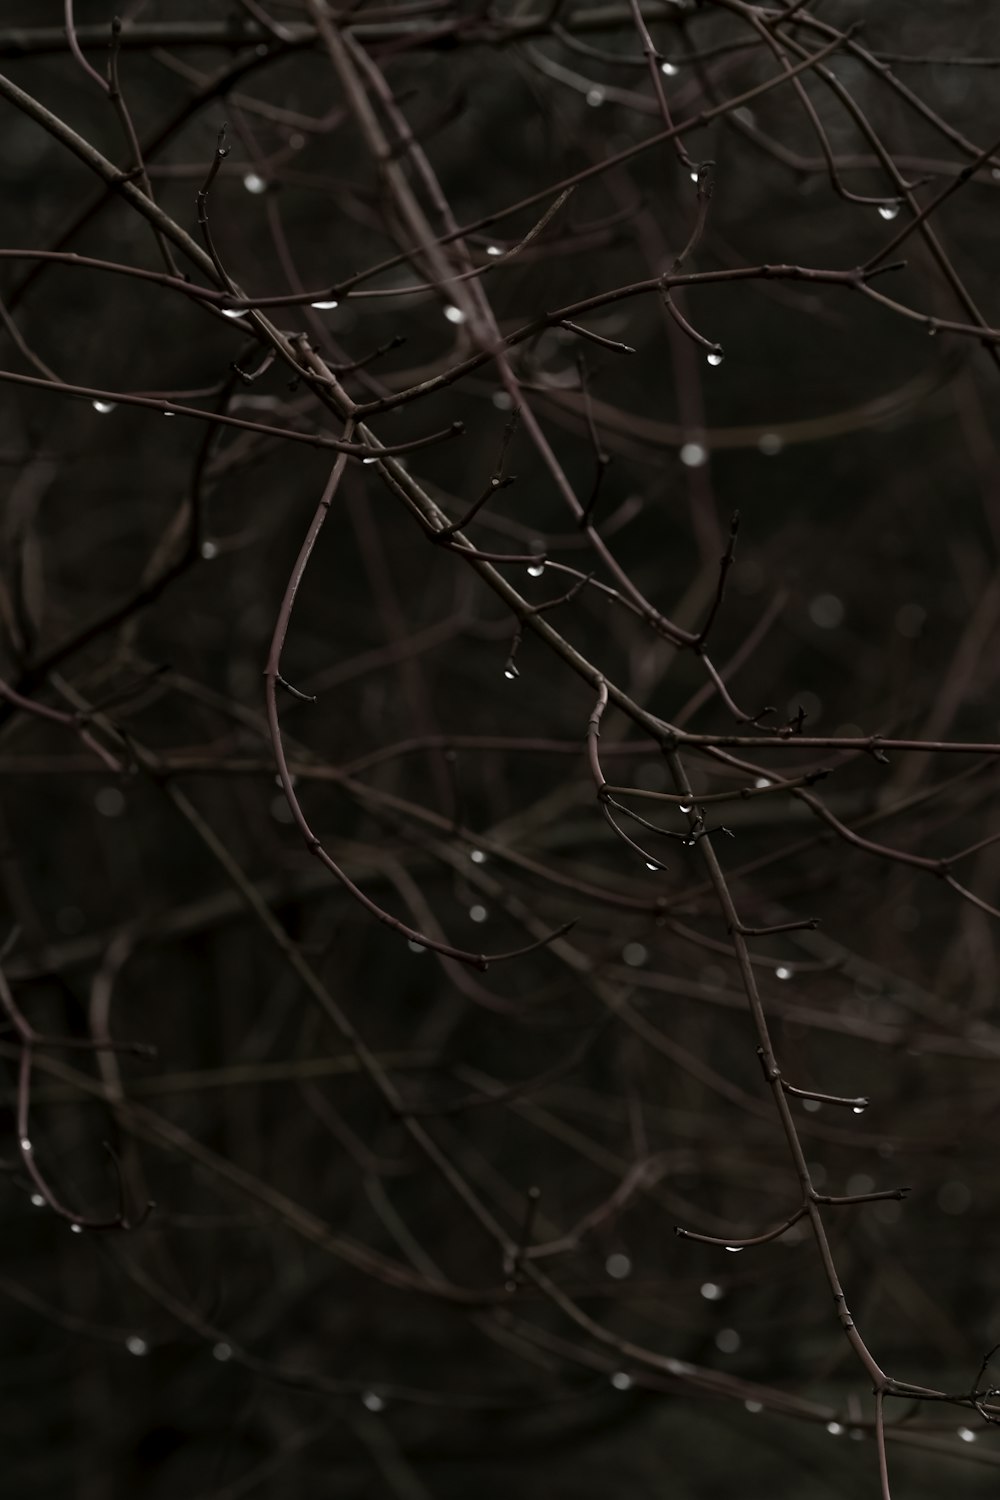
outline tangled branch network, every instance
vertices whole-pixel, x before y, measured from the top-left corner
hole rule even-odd
[[[157,1376],[161,1410],[199,1409],[206,1427],[154,1460],[176,1489],[219,1497],[274,1480],[304,1494],[335,1466],[341,1495],[499,1493],[608,1492],[602,1475],[628,1451],[637,1489],[661,1480],[667,1444],[678,1496],[711,1494],[722,1470],[769,1494],[821,1467],[840,1492],[923,1495],[996,1480],[995,1294],[996,961],[1000,462],[992,413],[1000,358],[995,281],[1000,25],[988,7],[727,0],[422,0],[337,6],[322,0],[129,6],[121,20],[66,0],[62,15],[0,24],[7,208],[0,262],[3,505],[0,690],[4,928],[0,994],[7,1093],[4,1211],[12,1258],[0,1281],[14,1317],[102,1351],[112,1470],[139,1493],[152,1430],[128,1365],[181,1339],[189,1357]],[[24,1421],[25,1449],[81,1418],[69,1387]],[[231,1421],[240,1371],[268,1390],[268,1419]],[[225,1488],[215,1459],[237,1446]]]

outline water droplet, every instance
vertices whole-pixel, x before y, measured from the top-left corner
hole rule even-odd
[[[616,1280],[626,1279],[630,1274],[632,1269],[632,1263],[628,1255],[618,1252],[610,1255],[606,1261],[605,1268],[609,1277]]]
[[[212,560],[216,558],[219,550],[217,544],[213,541],[209,540],[205,540],[202,544],[200,551],[201,557],[205,560]]]
[[[83,1234],[83,1226],[77,1223],[73,1223],[70,1227],[72,1232],[75,1234]]]
[[[680,450],[680,460],[685,466],[694,468],[702,466],[706,463],[708,456],[707,449],[700,443],[690,442],[683,445]]]
[[[972,1193],[965,1182],[958,1180],[953,1180],[943,1184],[937,1193],[937,1201],[940,1208],[946,1213],[953,1215],[959,1215],[965,1213],[972,1203]]]
[[[757,1414],[763,1410],[763,1404],[757,1401],[747,1399],[744,1403],[745,1410],[750,1413]]]
[[[808,1112],[812,1113],[819,1112],[822,1106],[820,1101],[813,1099],[803,1099],[803,1108]]]
[[[136,1335],[132,1335],[127,1338],[125,1342],[125,1347],[130,1354],[136,1357],[140,1357],[145,1356],[148,1352],[148,1345],[145,1339]]]
[[[845,1429],[839,1422],[832,1420],[826,1424],[826,1429],[829,1434],[836,1436],[842,1435]]]
[[[92,406],[95,411],[101,414],[109,414],[115,409],[116,403],[100,399],[96,399],[92,401]]]
[[[172,418],[176,416],[175,412],[168,410],[164,410],[162,414],[164,418]]]
[[[407,946],[413,953],[422,953],[426,951],[425,946],[413,940],[408,940]]]
[[[494,407],[500,410],[507,411],[511,410],[513,405],[512,399],[507,391],[501,390],[494,393],[491,399]]]
[[[757,445],[759,452],[766,456],[774,456],[781,452],[784,446],[784,441],[780,435],[775,433],[764,433],[760,438]]]
[[[712,350],[707,356],[707,362],[710,366],[717,367],[723,363],[724,356],[721,350]]]
[[[33,1148],[30,1139],[26,1137],[20,1139],[20,1146],[22,1151],[26,1154],[30,1154]]]
[[[728,1253],[741,1253],[744,1248],[743,1246],[727,1245],[726,1249]]]
[[[375,1413],[381,1412],[384,1408],[385,1404],[383,1398],[373,1391],[365,1391],[361,1397],[362,1405],[369,1411]]]
[[[773,785],[769,778],[762,776],[757,778],[754,783],[755,788],[762,789]]]
[[[487,247],[487,255],[491,257],[498,257],[502,256],[504,252],[501,246],[495,245],[491,245]]]
[[[453,304],[449,304],[444,309],[444,317],[450,322],[457,325],[463,323],[466,318],[465,313],[458,307]]]
[[[714,1301],[721,1300],[724,1294],[722,1287],[715,1283],[707,1282],[700,1286],[700,1294],[705,1300]]]
[[[865,1107],[864,1105],[858,1105],[853,1107],[852,1113],[856,1115],[861,1115],[864,1113]]]
[[[374,457],[367,457],[362,460],[362,464],[365,466],[374,465],[378,460]]]
[[[622,951],[622,957],[627,966],[639,967],[645,964],[649,956],[647,948],[639,942],[630,942],[625,945]]]
[[[610,1377],[610,1382],[614,1389],[621,1391],[626,1391],[630,1389],[632,1385],[632,1378],[626,1371],[615,1371]]]
[[[927,617],[927,612],[922,606],[912,603],[901,605],[895,616],[895,626],[898,633],[908,639],[916,639],[921,633]]]
[[[311,308],[315,310],[332,310],[338,307],[338,301],[333,299],[325,299],[315,301],[310,304]]]
[[[668,77],[672,77],[677,76],[679,70],[677,66],[668,60],[664,60],[659,67],[662,74]]]
[[[887,202],[880,205],[878,209],[879,216],[884,220],[890,221],[896,218],[899,212],[900,206],[899,202]]]
[[[104,817],[112,818],[120,816],[125,811],[125,799],[121,791],[116,787],[106,787],[99,789],[94,798],[94,804],[97,811]]]
[[[658,871],[663,867],[654,861],[646,860],[646,869],[651,872],[656,872]]]
[[[250,172],[245,175],[243,181],[243,185],[246,191],[254,195],[263,194],[267,188],[267,183],[265,179],[255,172]]]
[[[697,184],[699,180],[699,173],[697,169],[690,171],[690,179],[693,183]]]
[[[602,88],[596,87],[589,90],[586,95],[586,101],[589,106],[594,107],[598,107],[602,105],[605,99],[605,93]]]
[[[232,1356],[232,1351],[231,1346],[225,1342],[217,1342],[212,1349],[212,1357],[219,1362],[227,1362]]]
[[[37,1208],[45,1206],[45,1198],[38,1192],[32,1194],[30,1200],[31,1204]]]
[[[835,629],[842,621],[844,617],[844,606],[840,598],[832,594],[823,594],[812,599],[809,605],[809,615],[814,624],[825,629]]]
[[[964,1442],[970,1443],[976,1441],[976,1435],[974,1431],[967,1427],[960,1427],[957,1431],[957,1436]]]
[[[692,810],[694,804],[686,803],[681,803],[679,806],[679,811],[683,814],[689,814]]]
[[[742,1341],[738,1332],[733,1328],[720,1329],[715,1338],[716,1347],[723,1353],[735,1353],[741,1346]]]
[[[479,924],[485,922],[488,915],[487,910],[482,904],[476,904],[471,907],[469,911],[469,917],[472,922]]]
[[[504,678],[512,681],[519,675],[517,669],[511,666],[509,666],[504,669]]]
[[[545,569],[544,563],[536,563],[528,566],[527,571],[529,576],[535,578],[543,576]]]
[[[269,810],[273,819],[283,825],[291,825],[294,821],[294,815],[284,794],[280,794],[272,799]]]
[[[792,976],[792,970],[785,966],[780,966],[775,969],[775,977],[781,980],[789,980]]]
[[[477,865],[481,865],[487,862],[487,856],[485,852],[479,849],[472,849],[469,855],[470,861]]]

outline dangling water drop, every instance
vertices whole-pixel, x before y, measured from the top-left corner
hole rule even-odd
[[[509,666],[504,669],[504,674],[505,679],[512,681],[519,675],[517,670],[514,666]]]
[[[44,1206],[45,1201],[42,1195],[38,1193],[33,1193],[30,1199],[31,1205],[37,1208]]]
[[[544,563],[539,563],[529,565],[527,569],[528,575],[534,578],[543,576],[545,569]]]
[[[621,1391],[626,1391],[630,1389],[632,1385],[632,1378],[626,1371],[615,1371],[610,1378],[610,1382],[614,1389]]]
[[[899,212],[900,206],[898,202],[887,202],[880,205],[878,209],[879,216],[884,220],[890,221],[896,218]]]
[[[651,872],[658,872],[662,867],[657,862],[646,860],[646,868]]]
[[[826,1429],[829,1434],[836,1436],[842,1435],[844,1431],[844,1427],[838,1421],[831,1421],[826,1424]]]
[[[75,1223],[70,1226],[71,1230],[74,1234],[82,1234],[83,1230],[82,1225]]]
[[[93,410],[101,414],[109,414],[115,409],[116,403],[95,399],[92,403]]]
[[[722,364],[724,357],[722,350],[713,350],[707,356],[707,362],[710,366],[717,367]]]
[[[741,1246],[727,1245],[726,1249],[728,1253],[741,1253],[745,1247]]]
[[[487,247],[486,253],[488,256],[496,258],[502,256],[504,252],[501,246],[495,245],[491,245]]]
[[[247,314],[248,309],[244,308],[221,308],[222,316],[232,319],[239,319],[244,318]]]
[[[385,1403],[382,1397],[373,1391],[367,1391],[361,1397],[362,1404],[369,1412],[378,1413],[384,1409]]]
[[[862,1115],[865,1110],[865,1105],[858,1105],[853,1107],[852,1113],[856,1115]]]
[[[665,59],[661,64],[660,70],[663,75],[669,77],[677,76],[679,69],[675,64]]]
[[[310,305],[314,310],[331,310],[336,309],[339,304],[336,300],[330,299],[313,301]]]
[[[136,1335],[132,1335],[127,1338],[125,1342],[125,1347],[130,1354],[137,1357],[141,1357],[147,1354],[148,1350],[148,1345],[145,1339]]]
[[[457,325],[465,322],[465,313],[458,307],[452,304],[448,304],[444,310],[444,317],[450,322]]]
[[[775,977],[781,980],[789,980],[792,976],[792,970],[785,966],[780,966],[775,969]]]
[[[243,185],[246,191],[254,195],[263,194],[267,188],[267,183],[265,179],[255,172],[250,172],[245,175],[243,181]]]
[[[586,103],[592,107],[598,107],[602,105],[605,98],[605,94],[602,88],[596,87],[589,90],[586,95]]]
[[[684,814],[689,814],[692,810],[692,804],[681,803],[679,806],[679,811]]]

